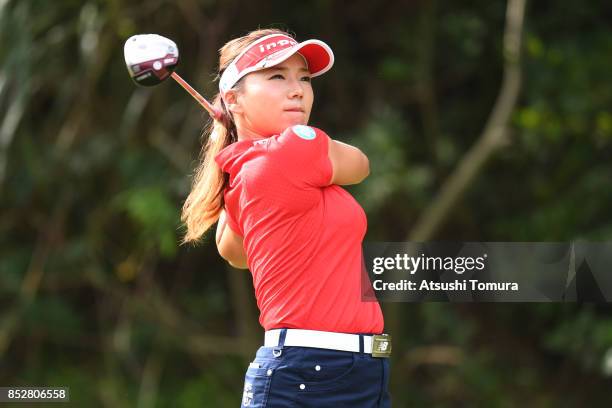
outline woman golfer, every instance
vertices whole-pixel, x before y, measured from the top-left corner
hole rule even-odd
[[[365,213],[353,197],[339,186],[360,183],[369,173],[369,160],[359,149],[331,139],[323,130],[307,126],[314,98],[310,79],[329,70],[335,61],[331,49],[322,41],[310,40],[299,43],[284,31],[269,29],[255,31],[227,43],[220,51],[220,92],[213,104],[225,114],[221,121],[213,121],[206,146],[182,215],[187,228],[185,242],[196,241],[217,221],[216,242],[220,255],[236,268],[250,268],[262,325],[265,330],[265,341],[246,371],[242,403],[246,407],[390,407],[388,390],[390,338],[382,334],[384,323],[380,307],[377,301],[362,301],[363,266],[361,245],[367,226]]]

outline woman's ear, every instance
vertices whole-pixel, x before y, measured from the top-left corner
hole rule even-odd
[[[227,91],[224,98],[227,109],[232,113],[236,114],[237,113],[242,113],[242,108],[240,105],[237,91],[233,89]]]

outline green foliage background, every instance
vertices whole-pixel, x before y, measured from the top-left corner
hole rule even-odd
[[[351,191],[368,212],[368,241],[402,241],[481,132],[499,91],[503,68],[502,46],[506,1],[455,1],[251,2],[200,0],[96,1],[0,0],[0,385],[69,386],[73,405],[121,407],[178,406],[230,407],[239,405],[245,368],[263,338],[248,272],[233,270],[222,262],[209,235],[198,248],[180,247],[180,209],[189,189],[207,117],[188,95],[175,84],[165,83],[153,89],[136,88],[127,74],[122,53],[124,41],[133,34],[153,32],[175,39],[181,50],[180,74],[207,97],[214,94],[217,51],[225,42],[260,26],[291,29],[299,39],[320,38],[331,45],[337,58],[333,70],[314,81],[316,100],[311,123],[338,139],[360,146],[371,159],[372,176]],[[486,164],[433,238],[440,240],[519,241],[609,240],[612,236],[612,106],[610,2],[536,1],[528,3],[523,36],[522,85],[519,102],[512,115],[510,141]],[[391,313],[396,319],[392,391],[394,406],[543,406],[608,406],[612,401],[612,322],[610,305],[576,304],[423,304],[399,304]]]

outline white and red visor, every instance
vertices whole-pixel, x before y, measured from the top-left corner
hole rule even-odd
[[[240,79],[249,73],[274,66],[286,60],[297,52],[305,58],[312,77],[318,76],[326,72],[333,66],[334,56],[330,46],[319,40],[309,40],[299,43],[289,36],[281,34],[273,34],[264,37],[251,44],[240,54],[235,58],[222,74],[219,84],[219,88],[222,95],[232,88]]]

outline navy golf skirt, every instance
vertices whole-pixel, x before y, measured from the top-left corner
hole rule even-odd
[[[278,408],[293,407],[333,408],[346,407],[356,408],[391,407],[388,390],[389,374],[389,359],[373,357],[369,354],[357,352],[340,351],[307,347],[285,346],[283,347],[259,347],[255,358],[250,364],[246,373],[241,407],[259,408],[264,407]]]

